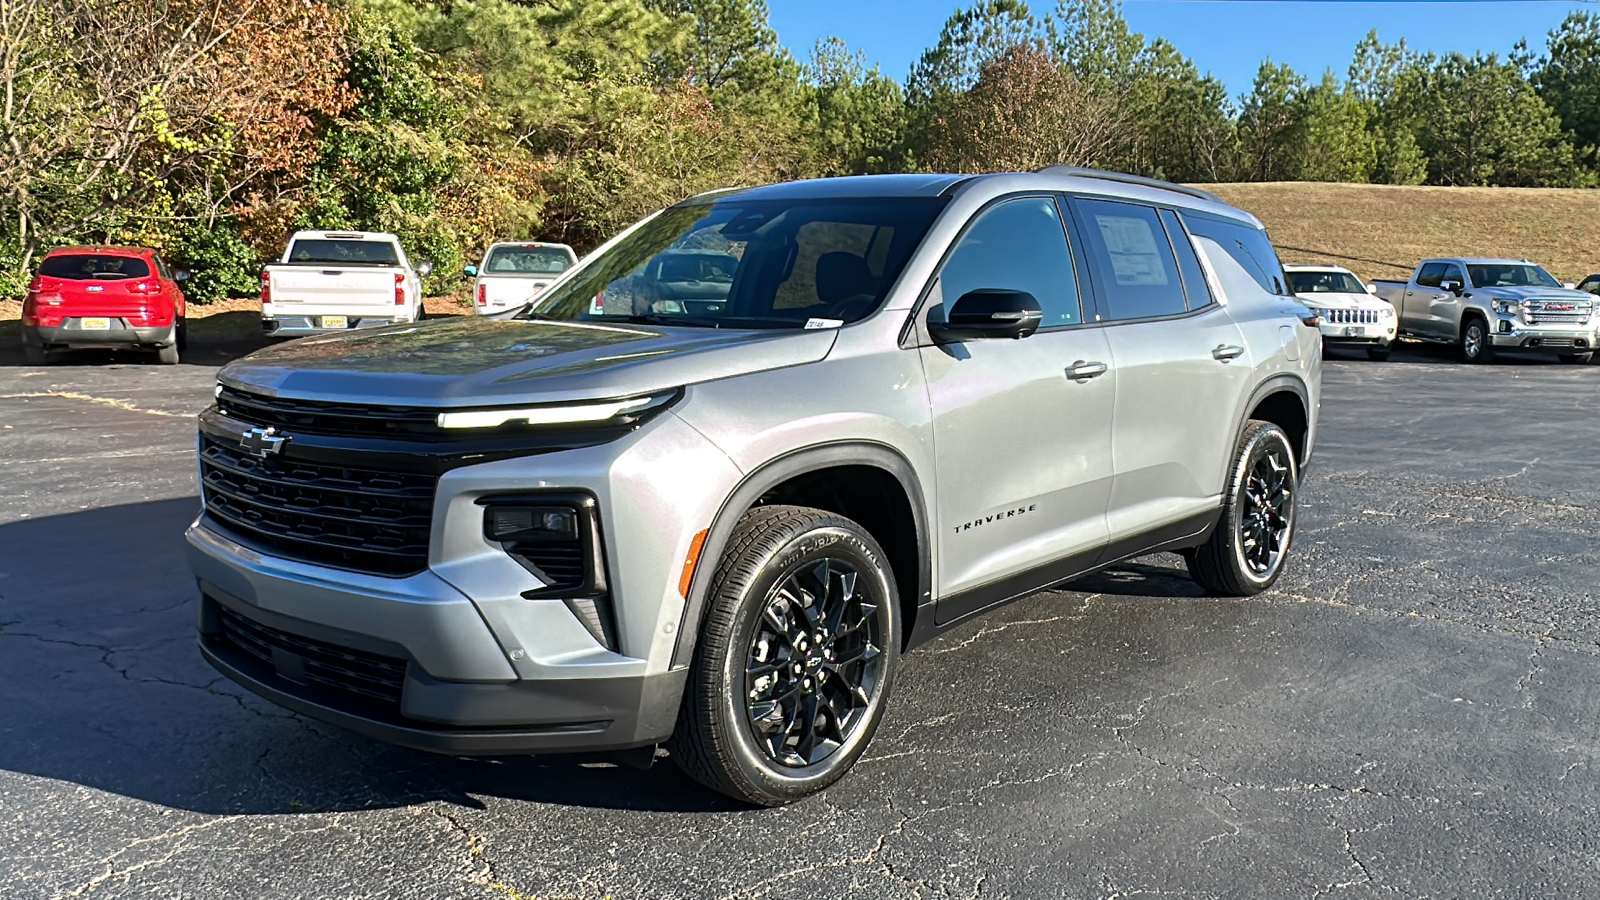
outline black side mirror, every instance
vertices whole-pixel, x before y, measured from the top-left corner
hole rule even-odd
[[[1442,290],[1455,294],[1459,294],[1463,287],[1462,283],[1455,279],[1446,279],[1442,281],[1440,286]]]
[[[1033,295],[1023,291],[979,289],[965,294],[948,306],[944,322],[928,322],[928,330],[937,343],[953,343],[977,339],[1004,338],[1020,339],[1033,334],[1043,321],[1042,308]]]

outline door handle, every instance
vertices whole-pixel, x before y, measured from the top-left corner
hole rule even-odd
[[[1220,344],[1211,351],[1211,355],[1218,361],[1227,362],[1241,356],[1245,351],[1243,347],[1228,345],[1224,344]]]
[[[1065,369],[1066,377],[1075,380],[1087,380],[1100,376],[1108,371],[1107,365],[1103,362],[1078,360]]]

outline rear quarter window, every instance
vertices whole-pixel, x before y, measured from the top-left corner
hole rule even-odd
[[[1222,247],[1264,290],[1275,295],[1286,296],[1290,293],[1281,263],[1270,241],[1264,231],[1241,222],[1226,221],[1195,213],[1186,213],[1181,217],[1191,233],[1212,240]]]
[[[40,263],[39,276],[73,280],[115,280],[145,278],[150,276],[150,267],[145,260],[134,257],[94,254],[70,254],[48,257]]]

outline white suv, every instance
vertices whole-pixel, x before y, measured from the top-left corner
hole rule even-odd
[[[1284,269],[1291,288],[1299,300],[1318,314],[1324,345],[1363,347],[1371,359],[1380,361],[1388,358],[1397,336],[1397,318],[1394,306],[1378,297],[1350,270],[1336,266],[1304,266],[1286,265]]]

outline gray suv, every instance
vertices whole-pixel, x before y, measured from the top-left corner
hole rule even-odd
[[[708,786],[754,804],[779,805],[825,788],[860,758],[886,707],[901,653],[1008,601],[1144,553],[1179,551],[1198,582],[1215,595],[1253,595],[1277,581],[1293,538],[1299,480],[1315,439],[1321,370],[1317,319],[1294,299],[1259,221],[1199,191],[1110,173],[1058,168],[1029,174],[876,176],[790,183],[697,196],[632,225],[520,311],[305,339],[256,353],[221,370],[216,404],[200,416],[199,460],[204,510],[186,535],[201,593],[200,648],[219,671],[282,706],[386,741],[453,755],[635,750],[643,760],[664,743],[677,765]],[[655,284],[663,255],[692,251],[727,261],[728,278]]]

